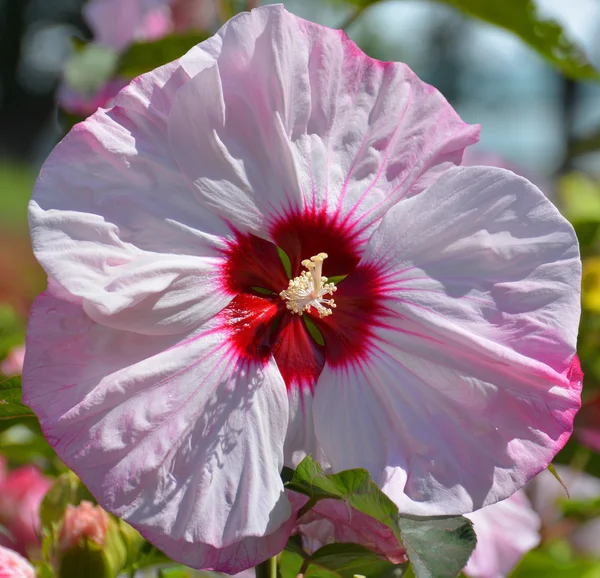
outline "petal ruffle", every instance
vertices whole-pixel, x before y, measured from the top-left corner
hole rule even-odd
[[[334,543],[355,543],[365,547],[396,564],[400,564],[407,561],[406,551],[389,527],[369,516],[352,508],[345,502],[339,500],[326,499],[318,501],[313,508],[299,519],[296,530],[301,536],[304,549],[311,554],[323,546]]]
[[[116,328],[151,334],[182,333],[200,325],[226,306],[231,297],[222,280],[227,240],[234,236],[226,224],[198,203],[191,187],[171,158],[167,140],[166,116],[177,89],[189,79],[176,62],[137,78],[119,94],[112,109],[100,111],[73,129],[48,158],[37,182],[30,205],[30,220],[34,252],[47,273],[72,294],[82,298],[85,312],[96,321]]]
[[[472,520],[477,537],[477,545],[465,568],[464,573],[471,578],[501,578],[509,575],[512,569],[528,551],[536,547],[539,543],[541,538],[540,533],[541,522],[540,518],[532,508],[524,492],[519,491],[507,499],[467,515]]]
[[[376,310],[361,352],[337,366],[328,361],[315,390],[314,415],[316,435],[335,471],[365,466],[403,511],[421,516],[467,512],[506,498],[544,468],[568,439],[579,403],[580,382],[570,382],[569,369],[575,350],[579,311],[580,262],[574,230],[537,188],[506,170],[487,168],[450,169],[433,187],[391,209],[373,236],[357,270],[372,271]]]
[[[418,79],[404,64],[379,62],[368,57],[342,32],[299,19],[279,5],[263,7],[234,17],[212,38],[192,49],[180,62],[193,79],[179,91],[169,121],[172,151],[179,164],[196,186],[201,197],[213,210],[243,230],[264,236],[266,229],[276,229],[277,221],[297,212],[327,213],[331,218],[353,227],[363,238],[394,202],[420,192],[445,169],[460,162],[464,148],[478,140],[478,128],[464,124],[438,91]]]
[[[292,508],[286,499],[279,473],[283,465],[283,446],[288,420],[288,404],[285,386],[274,362],[242,362],[229,351],[229,341],[217,323],[182,337],[146,336],[105,327],[90,320],[76,303],[68,303],[46,293],[38,297],[31,315],[23,380],[24,401],[37,413],[46,436],[64,462],[77,472],[102,506],[127,520],[172,558],[195,568],[212,568],[231,573],[245,569],[281,551],[293,527]]]

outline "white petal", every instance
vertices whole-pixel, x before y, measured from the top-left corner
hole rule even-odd
[[[32,311],[23,380],[24,401],[37,413],[45,435],[63,461],[75,470],[103,507],[124,518],[169,556],[189,566],[220,569],[232,573],[255,564],[281,551],[292,528],[291,507],[285,496],[279,473],[283,465],[283,444],[288,422],[287,391],[273,360],[267,363],[243,363],[228,351],[227,335],[217,326],[207,326],[184,337],[141,335],[108,328],[91,321],[79,306],[42,293]]]
[[[189,78],[175,62],[137,79],[117,96],[115,107],[109,111],[101,110],[72,131],[56,148],[44,165],[30,204],[30,221],[35,254],[47,273],[72,294],[82,298],[85,311],[99,323],[142,333],[178,333],[197,327],[227,305],[231,297],[222,284],[223,251],[230,228],[196,201],[192,188],[171,159],[166,136],[166,118],[174,92]]]
[[[507,499],[467,515],[472,520],[477,537],[477,546],[472,554],[464,571],[466,575],[472,578],[505,578],[525,554],[539,544],[541,520],[532,508],[524,492],[519,491]]]
[[[285,465],[294,469],[307,455],[311,455],[321,466],[326,471],[329,467],[329,462],[322,449],[318,444],[315,434],[313,419],[313,393],[310,388],[298,386],[294,384],[288,389],[289,407],[289,420],[284,449]]]
[[[464,148],[478,139],[478,129],[464,124],[441,95],[420,80],[403,64],[383,63],[369,58],[342,32],[299,19],[278,6],[267,6],[234,17],[212,38],[191,50],[180,62],[193,79],[179,93],[169,120],[172,148],[178,163],[198,188],[199,194],[218,214],[231,219],[240,228],[262,234],[278,220],[296,211],[325,211],[332,218],[366,232],[397,200],[420,192],[445,169],[461,161]]]
[[[317,384],[314,405],[316,435],[335,471],[365,466],[405,513],[432,515],[468,512],[507,497],[545,467],[569,437],[582,383],[571,383],[567,373],[574,354],[579,314],[580,264],[574,230],[535,186],[505,170],[486,168],[462,168],[448,171],[429,190],[392,208],[372,238],[359,267],[373,272],[379,315],[373,318],[369,335],[345,337],[364,340],[362,356],[344,365],[326,366]]]

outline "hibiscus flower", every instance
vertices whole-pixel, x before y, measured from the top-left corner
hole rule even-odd
[[[363,54],[344,34],[297,18],[278,6],[268,6],[234,17],[217,34],[176,61],[140,77],[119,93],[111,110],[101,110],[72,130],[47,159],[32,196],[30,218],[34,250],[51,281],[32,309],[24,371],[24,401],[37,413],[46,436],[61,458],[76,471],[103,507],[123,517],[168,555],[188,565],[235,573],[279,552],[296,525],[295,514],[284,491],[279,472],[310,453],[332,472],[363,466],[404,512],[416,515],[459,514],[505,499],[544,467],[567,440],[579,402],[581,379],[570,379],[579,317],[580,262],[574,229],[534,185],[504,169],[459,166],[465,147],[478,139],[478,128],[465,125],[437,90],[421,82],[404,64],[379,62]]]

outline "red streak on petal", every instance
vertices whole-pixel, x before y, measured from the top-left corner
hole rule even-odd
[[[324,212],[306,211],[301,213],[294,212],[277,219],[270,228],[271,235],[277,245],[284,250],[290,259],[292,266],[292,277],[298,276],[303,269],[301,265],[302,260],[307,259],[321,252],[327,253],[328,258],[324,265],[324,274],[329,277],[348,274],[354,270],[360,258],[361,250],[358,240],[349,226],[342,225]]]
[[[332,315],[322,319],[312,316],[324,338],[326,346],[326,356],[328,364],[335,366],[351,363],[365,358],[369,353],[374,328],[382,324],[382,315],[384,311],[381,305],[384,284],[381,276],[376,268],[359,266],[344,280],[338,286],[334,298],[337,306]]]
[[[266,298],[248,293],[241,293],[219,314],[230,337],[230,344],[239,358],[246,360],[256,360],[265,362],[271,357],[271,335],[275,321],[280,309],[273,299]]]
[[[312,391],[325,363],[325,348],[313,341],[301,317],[289,314],[286,310],[274,342],[273,349],[274,356],[287,387],[296,386],[303,389],[308,388]]]
[[[223,274],[226,289],[232,294],[236,294],[242,291],[247,291],[252,287],[260,287],[278,293],[287,287],[288,279],[276,247],[273,243],[252,235],[235,232],[235,240],[231,242],[225,252],[226,259]]]
[[[313,342],[301,318],[290,314],[284,307],[278,298],[266,298],[248,293],[240,293],[220,315],[230,338],[230,346],[236,358],[245,361],[257,361],[265,363],[273,355],[288,389],[293,386],[313,388],[322,370],[325,361],[324,348]]]

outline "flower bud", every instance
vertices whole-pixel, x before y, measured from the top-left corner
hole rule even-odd
[[[40,547],[39,537],[40,529],[39,508],[43,497],[51,485],[51,481],[42,474],[37,468],[30,466],[25,466],[9,472],[4,471],[3,463],[0,463],[0,524],[6,528],[9,537],[0,534],[0,545],[5,545],[23,554],[29,549]]]
[[[74,576],[84,576],[88,578],[107,578],[115,576],[138,557],[143,541],[139,533],[120,520],[111,516],[99,506],[84,500],[77,506],[67,505],[58,535],[55,558],[58,578],[70,578]]]
[[[59,539],[60,549],[66,551],[76,546],[83,540],[87,538],[94,542],[101,547],[104,546],[108,529],[109,521],[107,513],[99,506],[95,506],[87,501],[82,501],[78,506],[68,505],[66,509],[63,524],[61,528]]]
[[[25,354],[25,345],[20,345],[11,349],[5,359],[0,364],[0,373],[1,373],[7,376],[20,375],[22,371]]]
[[[16,552],[7,548],[0,546],[0,578],[35,578],[35,571],[32,565],[24,558]]]

